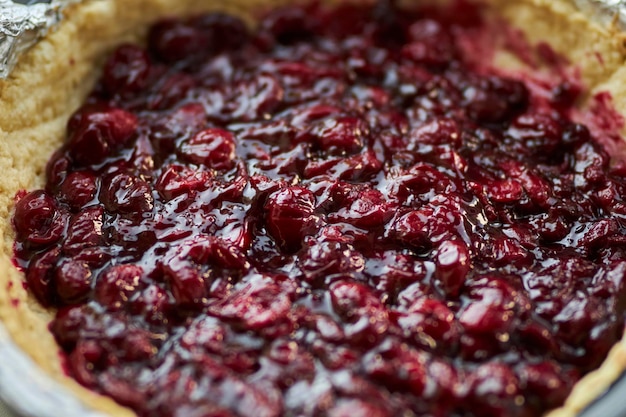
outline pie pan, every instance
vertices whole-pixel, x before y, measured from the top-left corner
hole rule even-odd
[[[44,166],[49,156],[62,142],[67,118],[82,102],[98,76],[97,71],[106,55],[117,44],[128,41],[141,41],[149,23],[162,16],[191,14],[203,11],[221,10],[241,16],[252,24],[257,11],[289,2],[283,1],[243,0],[224,2],[214,1],[137,0],[132,2],[110,0],[106,1],[89,1],[69,7],[62,25],[26,55],[9,79],[0,83],[0,167],[4,174],[0,180],[0,261],[5,272],[0,278],[0,319],[6,332],[0,333],[0,354],[3,359],[0,368],[0,392],[19,413],[34,415],[57,415],[62,411],[66,415],[134,415],[130,411],[101,396],[89,392],[64,375],[56,346],[46,326],[52,316],[24,291],[23,279],[12,263],[13,232],[10,220],[14,197],[19,190],[37,188],[43,184]],[[610,91],[617,111],[626,115],[625,45],[621,34],[609,28],[597,26],[568,1],[528,0],[488,0],[488,13],[506,18],[513,27],[522,29],[531,45],[546,41],[558,53],[577,65],[575,70],[590,92]],[[551,416],[574,416],[608,388],[626,368],[626,346],[619,342],[599,370],[590,374],[579,383],[563,408],[552,412]],[[497,57],[499,66],[519,65],[503,54]]]

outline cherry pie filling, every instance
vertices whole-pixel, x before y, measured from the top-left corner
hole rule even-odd
[[[579,90],[565,81],[540,94],[526,82],[477,65],[464,44],[487,26],[477,9],[399,11],[385,1],[374,6],[292,7],[268,13],[253,32],[236,18],[219,14],[164,20],[151,27],[147,48],[123,44],[112,54],[93,93],[69,121],[67,143],[49,160],[45,189],[18,195],[14,216],[16,261],[25,271],[28,288],[44,306],[59,308],[50,328],[61,347],[68,373],[83,385],[134,409],[141,416],[507,416],[536,416],[563,403],[576,380],[599,365],[623,333],[626,305],[626,168],[611,161],[596,135],[572,120]]]

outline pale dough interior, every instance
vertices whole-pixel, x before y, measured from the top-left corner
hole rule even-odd
[[[0,82],[0,207],[0,267],[4,272],[0,277],[0,319],[20,348],[27,352],[41,369],[72,391],[93,408],[115,416],[133,416],[132,412],[103,397],[85,390],[61,372],[57,346],[47,328],[51,315],[23,290],[23,277],[12,264],[13,233],[10,221],[14,196],[18,190],[38,188],[43,184],[44,167],[51,154],[63,142],[67,118],[81,103],[92,87],[104,58],[118,43],[141,40],[150,22],[167,15],[180,15],[209,10],[223,10],[243,17],[253,24],[255,11],[290,1],[281,0],[89,0],[67,9],[65,19],[59,28],[26,54],[8,80]],[[502,16],[515,27],[522,29],[531,44],[546,41],[578,67],[582,81],[591,91],[606,90],[611,91],[616,109],[626,115],[626,49],[623,36],[616,31],[596,26],[567,0],[489,0],[492,14]],[[563,408],[550,413],[551,417],[573,416],[608,387],[626,368],[626,341],[622,341],[612,351],[601,369],[590,374],[579,383]]]

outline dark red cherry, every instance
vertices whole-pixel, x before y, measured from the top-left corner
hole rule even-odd
[[[288,251],[294,251],[298,249],[302,243],[305,236],[311,234],[316,230],[319,220],[314,212],[316,203],[314,195],[308,189],[301,187],[289,187],[278,191],[269,196],[265,204],[267,228],[269,232],[277,242],[280,245]]]
[[[472,334],[486,334],[495,335],[499,333],[507,333],[511,328],[515,313],[514,290],[504,282],[497,279],[484,278],[479,285],[472,289],[473,299],[460,314],[459,321],[466,331]]]
[[[407,314],[399,317],[398,322],[407,339],[417,342],[417,345],[429,350],[438,351],[454,351],[454,348],[457,343],[460,336],[460,329],[456,321],[454,314],[446,305],[439,301],[432,299],[421,298],[415,301],[409,308]]]
[[[381,226],[389,220],[393,215],[393,207],[385,201],[384,196],[377,190],[364,190],[359,192],[358,196],[352,201],[350,205],[337,211],[336,213],[331,213],[328,217],[330,222],[343,222],[366,229]]]
[[[469,250],[463,242],[457,240],[455,241],[444,241],[437,250],[435,275],[438,279],[445,293],[453,297],[458,295],[460,290],[463,286],[468,275],[471,269],[471,262]]]
[[[107,308],[114,309],[119,309],[123,304],[127,303],[130,297],[135,291],[139,287],[140,281],[144,274],[143,268],[135,265],[116,265],[109,268],[100,275],[97,279],[95,287],[95,298],[99,303]]]
[[[313,35],[315,20],[311,18],[304,9],[297,7],[286,7],[277,10],[270,14],[262,23],[262,29],[268,31],[279,43],[288,44],[305,40]]]
[[[234,164],[235,143],[233,134],[225,130],[215,128],[211,128],[200,131],[186,141],[181,144],[180,152],[183,157],[193,163],[200,165],[219,170],[232,168]]]
[[[55,319],[50,324],[50,330],[60,345],[65,348],[73,348],[81,336],[86,321],[90,318],[92,311],[91,309],[85,306],[68,306],[66,307],[62,307],[57,311]]]
[[[510,367],[502,363],[493,362],[481,365],[473,372],[469,378],[471,406],[470,407],[483,415],[496,416],[510,415],[511,416],[522,416],[521,411],[515,403],[516,399],[520,392],[519,380]]]
[[[145,181],[139,178],[123,173],[121,173],[108,178],[104,181],[101,189],[99,198],[102,203],[109,211],[115,212],[141,214],[152,209],[154,201],[150,185]]]
[[[210,40],[210,46],[212,50],[216,52],[227,51],[233,51],[243,47],[249,41],[250,37],[249,29],[246,23],[238,18],[225,13],[213,13],[195,17],[190,20],[191,25],[205,32]]]
[[[346,154],[352,154],[360,150],[363,146],[369,133],[369,127],[361,120],[351,117],[340,117],[338,118],[328,118],[317,123],[312,129],[311,134],[316,138],[316,142],[321,149],[331,153]]]
[[[68,175],[63,182],[59,191],[61,200],[67,203],[76,210],[86,205],[92,201],[97,192],[97,179],[95,175],[89,172],[77,171]]]
[[[137,117],[133,114],[120,109],[112,108],[105,110],[83,114],[76,128],[69,138],[68,151],[70,157],[77,163],[86,166],[102,162],[115,149],[126,144],[135,133],[138,123]]]
[[[59,258],[61,253],[59,247],[55,247],[33,258],[31,265],[26,274],[26,280],[28,288],[42,305],[47,307],[53,304],[56,299],[54,292],[54,284],[53,280]]]
[[[105,64],[103,78],[103,83],[108,93],[111,95],[119,94],[124,95],[131,93],[136,93],[142,90],[148,85],[151,66],[150,58],[145,50],[137,46],[127,44],[117,48]]]
[[[213,176],[209,171],[203,171],[196,170],[181,164],[172,164],[164,168],[155,185],[156,189],[165,200],[170,200],[181,195],[186,194],[192,196],[194,192],[201,191],[207,189]]]
[[[563,402],[566,398],[571,388],[579,378],[576,372],[569,371],[565,371],[555,363],[550,361],[524,365],[519,372],[521,380],[525,383],[527,392],[534,396],[536,400],[548,407],[553,407]]]
[[[53,243],[57,241],[61,238],[66,221],[65,216],[59,209],[54,199],[43,191],[34,191],[24,196],[16,203],[13,221],[17,234],[22,238],[34,245],[45,245]]]
[[[148,41],[149,49],[160,59],[166,62],[173,62],[195,54],[207,54],[210,41],[208,34],[204,31],[197,27],[180,21],[175,19],[169,19],[156,23],[150,30],[148,36]]]
[[[65,260],[60,263],[57,269],[54,281],[57,295],[62,302],[68,304],[74,304],[83,301],[89,294],[91,290],[93,278],[91,269],[86,263],[75,260]]]
[[[277,285],[263,282],[254,282],[243,287],[237,290],[228,298],[217,302],[209,309],[217,315],[240,323],[244,329],[257,331],[262,329],[271,323],[275,323],[285,317],[288,313],[291,306],[291,302],[286,294]]]
[[[498,77],[482,78],[477,85],[468,86],[463,93],[469,117],[479,123],[491,124],[492,123],[501,123],[507,121],[521,111],[524,110],[528,103],[528,92],[524,84],[518,81]]]
[[[98,246],[103,242],[104,230],[103,232],[104,212],[102,207],[96,206],[92,206],[74,215],[70,220],[63,245],[63,249],[67,254],[74,255],[86,248]]]
[[[402,56],[416,63],[438,68],[442,68],[452,62],[457,52],[451,35],[438,21],[427,19],[422,19],[412,24],[408,29],[408,38],[409,42],[402,48]]]

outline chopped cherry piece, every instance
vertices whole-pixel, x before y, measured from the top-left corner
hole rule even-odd
[[[460,335],[460,329],[457,323],[453,312],[441,302],[431,299],[419,299],[410,306],[407,314],[400,317],[398,322],[404,333],[409,339],[413,339],[418,345],[430,350],[449,351],[454,351],[454,347],[458,342]]]
[[[49,245],[59,240],[62,236],[65,223],[63,214],[59,211],[56,201],[44,191],[36,191],[28,194],[20,199],[16,204],[13,222],[18,235],[30,243],[36,245]]]
[[[212,353],[222,353],[225,347],[224,342],[227,336],[225,328],[216,318],[207,317],[199,321],[195,322],[185,333],[182,337],[181,344],[184,348],[191,350],[199,348],[203,348]]]
[[[151,210],[153,206],[153,198],[150,185],[144,180],[125,174],[118,174],[104,182],[103,187],[100,193],[100,199],[105,207],[111,212],[132,213],[139,214]]]
[[[86,165],[97,164],[101,162],[110,155],[113,150],[126,144],[134,134],[138,123],[137,117],[133,114],[120,109],[109,109],[101,111],[83,114],[76,128],[71,135],[70,140],[69,156],[78,164]]]
[[[148,107],[152,109],[165,109],[170,108],[182,101],[197,83],[193,77],[183,73],[175,73],[164,80],[160,84],[158,91],[153,94],[149,102]]]
[[[495,336],[500,333],[507,333],[510,329],[513,320],[515,316],[514,311],[515,304],[514,297],[514,290],[505,283],[496,279],[485,278],[479,281],[479,285],[472,289],[474,300],[464,309],[460,315],[459,320],[464,329],[470,333],[477,334],[490,334]]]
[[[451,119],[443,118],[445,119],[438,119],[424,125],[418,127],[410,132],[409,137],[410,142],[408,148],[410,150],[415,150],[419,149],[419,145],[444,145],[449,144],[454,145],[459,143],[461,138],[461,132],[457,123]]]
[[[54,299],[53,288],[53,279],[60,253],[59,247],[55,247],[40,255],[33,258],[31,265],[26,275],[26,281],[28,285],[28,289],[33,292],[38,301],[44,306],[48,306],[52,304]]]
[[[362,255],[355,251],[353,247],[347,243],[329,239],[306,246],[306,255],[300,258],[299,265],[309,280],[323,279],[330,275],[352,271],[358,271],[362,269],[364,265],[364,259]]]
[[[137,330],[135,331],[130,331],[126,337],[122,347],[124,354],[123,359],[127,361],[131,361],[149,360],[154,356],[157,350],[154,344],[153,337],[148,331],[142,330]]]
[[[279,81],[275,76],[263,74],[251,80],[242,81],[233,86],[234,93],[232,99],[228,104],[228,109],[232,112],[231,116],[233,120],[242,120],[246,121],[262,119],[268,119],[274,111],[278,109],[284,98],[284,89]]]
[[[374,306],[378,307],[380,303],[378,299],[373,295],[367,287],[357,283],[339,283],[334,285],[331,294],[334,306],[339,315],[345,316],[348,320],[359,319],[359,312],[367,310],[370,306]]]
[[[329,118],[320,122],[313,128],[311,133],[314,135],[319,146],[323,150],[330,152],[353,154],[361,149],[368,134],[369,128],[364,122],[356,118],[350,117],[342,117],[337,119]]]
[[[174,19],[170,19],[158,23],[152,27],[148,35],[148,41],[150,49],[157,57],[166,62],[174,62],[183,58],[197,54],[201,54],[207,51],[209,44],[209,38],[207,33],[199,28],[179,21]]]
[[[61,263],[56,270],[55,283],[56,291],[61,301],[68,304],[74,304],[83,301],[88,295],[91,290],[92,280],[92,272],[88,265],[83,262],[72,260],[68,260]]]
[[[192,196],[194,192],[204,190],[208,188],[212,177],[211,173],[207,171],[198,171],[184,165],[173,164],[164,168],[154,187],[164,199],[169,200],[184,194]]]
[[[271,323],[275,323],[284,318],[288,313],[291,306],[291,303],[287,295],[276,284],[268,284],[255,282],[244,287],[234,292],[229,298],[218,302],[210,308],[217,315],[224,318],[240,322],[244,329],[259,331]]]
[[[515,374],[507,365],[495,362],[481,365],[476,369],[470,377],[470,386],[471,404],[468,408],[474,412],[487,416],[505,415],[510,416],[515,416],[522,415],[518,405],[515,403],[519,393],[519,381]]]
[[[298,250],[305,236],[313,233],[318,225],[318,219],[314,213],[316,200],[312,192],[305,188],[301,187],[290,187],[276,192],[269,196],[265,206],[267,211],[266,218],[268,230],[277,242],[281,246],[290,251]]]
[[[390,228],[392,235],[405,244],[418,248],[429,246],[428,231],[428,223],[434,213],[428,208],[424,208],[417,211],[412,211],[401,216],[395,219]]]
[[[172,294],[178,303],[182,305],[191,305],[204,302],[203,301],[208,294],[207,284],[201,275],[200,271],[190,266],[186,266],[175,270],[168,268],[166,270],[166,280],[170,283]]]
[[[478,85],[468,87],[463,93],[469,117],[479,123],[491,124],[492,123],[501,123],[508,120],[519,112],[526,108],[528,100],[528,93],[525,86],[521,82],[507,80],[497,77],[486,78],[481,80]]]
[[[63,244],[63,249],[67,254],[74,255],[78,253],[85,248],[97,246],[103,243],[103,233],[104,211],[102,207],[94,206],[85,209],[79,213],[73,216],[69,224]]]
[[[284,44],[288,44],[305,40],[313,35],[314,25],[314,21],[304,8],[296,7],[286,7],[281,9],[276,10],[263,20],[262,29],[267,31],[276,38],[277,41]]]
[[[558,151],[559,146],[563,146],[563,130],[558,121],[548,115],[540,114],[530,115],[524,114],[515,119],[509,130],[510,135],[518,144],[517,149],[522,152],[534,154],[538,156],[548,156]]]
[[[561,367],[550,361],[546,361],[540,363],[524,365],[519,372],[520,377],[524,380],[526,386],[526,390],[533,395],[535,399],[541,402],[543,406],[551,408],[563,403],[570,391],[572,387],[579,378],[576,372],[570,371],[564,371]]]
[[[57,151],[49,161],[46,166],[46,177],[47,179],[46,190],[50,192],[56,191],[58,187],[64,180],[67,175],[67,172],[70,165],[70,160],[64,152]]]
[[[221,129],[211,128],[199,132],[186,141],[181,146],[181,153],[184,158],[195,164],[202,165],[219,170],[231,168],[234,164],[235,143],[232,133]]]
[[[148,323],[163,323],[168,321],[168,313],[172,310],[173,306],[172,296],[162,288],[154,284],[151,284],[138,294],[129,300],[129,308],[133,313],[145,318]]]
[[[61,307],[58,311],[54,320],[50,325],[50,329],[53,334],[60,345],[65,348],[73,348],[80,338],[86,321],[91,318],[90,315],[90,309],[84,305],[82,306],[73,306]]]
[[[244,46],[249,40],[250,36],[248,28],[245,22],[236,17],[221,13],[211,13],[213,14],[202,15],[195,17],[190,20],[191,25],[204,31],[209,38],[212,49],[217,52],[222,51],[230,51],[238,49]]]
[[[378,342],[387,330],[389,325],[388,312],[380,301],[372,292],[369,288],[359,283],[345,282],[339,282],[331,285],[330,290],[331,301],[335,311],[346,321],[346,335],[351,344],[374,344]]]
[[[390,205],[384,201],[384,197],[378,190],[365,190],[359,193],[358,198],[351,203],[350,206],[339,210],[335,213],[329,214],[329,221],[334,222],[343,222],[364,228],[371,228],[381,226],[391,218],[393,214]]]
[[[471,269],[470,256],[469,251],[466,245],[459,241],[445,241],[439,246],[436,259],[436,275],[445,293],[453,297],[458,295],[460,290],[464,284],[467,276]]]
[[[110,95],[120,94],[136,93],[142,90],[148,85],[151,68],[151,63],[148,54],[140,47],[133,45],[122,45],[112,55],[104,66],[103,84]]]
[[[455,46],[451,34],[438,21],[427,19],[422,19],[412,24],[408,29],[409,42],[403,47],[402,52],[404,57],[417,63],[435,67],[444,67],[450,64],[455,57],[456,53]]]
[[[96,194],[97,190],[97,179],[94,174],[87,172],[76,171],[67,176],[61,185],[59,192],[61,199],[70,205],[75,210],[85,206],[92,201]]]
[[[512,203],[521,200],[524,195],[524,190],[521,184],[517,180],[509,179],[496,181],[487,186],[488,194],[491,200],[498,203]]]
[[[123,304],[129,300],[130,295],[134,293],[138,286],[143,275],[143,269],[135,265],[115,265],[106,270],[97,280],[95,288],[95,298],[100,304],[108,308],[119,309]]]

